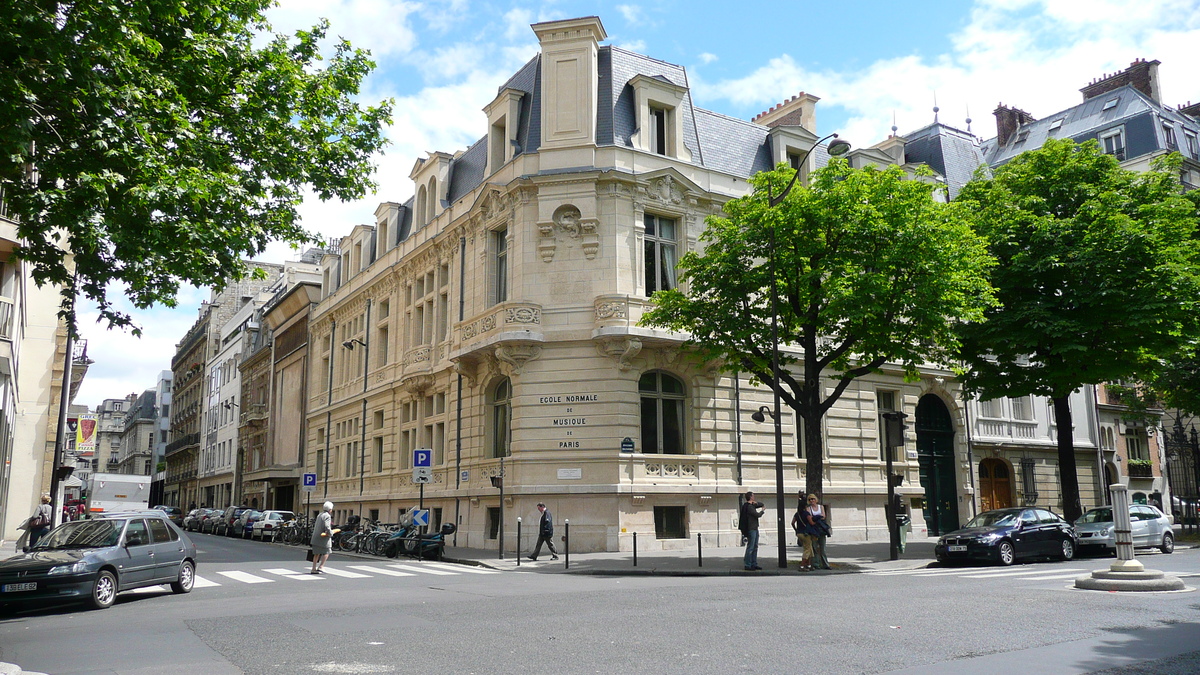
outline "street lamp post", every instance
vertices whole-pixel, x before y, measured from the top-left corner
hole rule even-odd
[[[778,289],[776,263],[776,234],[774,224],[770,229],[770,264],[771,286],[772,340],[772,368],[773,410],[771,414],[774,424],[775,446],[775,467],[777,514],[778,563],[780,568],[787,568],[786,550],[787,540],[785,525],[783,451],[781,417],[781,411],[778,318]],[[800,171],[815,148],[822,142],[829,139],[834,139],[827,148],[830,156],[840,156],[850,150],[850,144],[833,133],[817,141],[799,160],[797,169],[791,180],[778,196],[771,196],[768,191],[768,205],[773,208],[781,204],[796,183],[800,175]],[[764,421],[761,408],[753,417],[758,421]]]

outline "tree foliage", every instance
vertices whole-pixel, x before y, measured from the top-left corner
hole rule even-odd
[[[687,253],[678,264],[680,288],[654,294],[655,306],[641,319],[643,324],[688,333],[688,345],[704,359],[720,359],[727,371],[743,371],[780,393],[783,402],[805,421],[806,490],[820,492],[824,470],[820,420],[853,380],[892,361],[914,376],[918,365],[929,360],[948,360],[957,348],[957,323],[980,318],[992,295],[985,274],[989,261],[983,241],[972,232],[959,206],[936,203],[931,182],[910,179],[901,168],[855,170],[837,159],[828,167],[814,174],[811,187],[795,187],[778,207],[770,208],[768,194],[787,183],[794,171],[784,166],[751,178],[754,193],[724,204],[725,217],[710,217],[701,240],[704,250]],[[779,297],[780,376],[777,382],[772,374],[771,292],[773,258]],[[821,378],[833,378],[832,390],[827,393]]]
[[[1199,292],[1194,237],[1196,227],[1195,206],[1180,194],[1177,157],[1144,174],[1124,170],[1093,141],[1078,145],[1068,140],[1050,140],[1040,149],[1024,153],[996,170],[993,178],[978,178],[965,186],[958,199],[974,215],[977,231],[986,238],[997,263],[990,276],[1001,304],[986,311],[984,320],[965,325],[963,332],[964,355],[970,367],[964,379],[969,389],[985,397],[1043,395],[1054,400],[1057,427],[1071,429],[1069,394],[1085,385],[1119,381],[1148,374],[1197,335]],[[1081,513],[1072,434],[1059,434],[1058,447],[1065,516],[1071,521]]]
[[[300,226],[297,208],[308,189],[322,199],[362,197],[372,185],[370,156],[385,145],[382,128],[390,119],[390,102],[364,107],[354,101],[363,78],[375,67],[367,53],[339,40],[324,64],[321,52],[328,25],[324,22],[291,38],[270,34],[263,15],[272,0],[0,0],[0,181],[11,217],[19,218],[20,256],[33,263],[35,281],[64,286],[63,313],[74,326],[73,274],[78,292],[98,303],[102,316],[117,326],[131,323],[106,297],[111,288],[124,290],[135,307],[173,303],[180,282],[217,287],[248,274],[240,260],[260,252],[270,240],[314,241]]]

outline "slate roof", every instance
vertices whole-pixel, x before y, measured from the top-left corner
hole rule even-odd
[[[748,178],[756,172],[770,168],[769,129],[765,126],[694,107],[689,89],[677,111],[686,147],[692,156],[692,163],[742,178]],[[596,130],[596,145],[632,147],[630,138],[637,129],[634,93],[629,81],[639,74],[688,88],[687,74],[683,67],[611,46],[601,46],[598,51],[598,84]],[[533,58],[497,89],[497,93],[509,88],[523,92],[516,134],[519,145],[518,154],[538,151],[541,138],[541,54]],[[487,139],[486,134],[450,162],[448,198],[451,204],[461,199],[486,181]],[[413,199],[404,204],[401,238],[407,238],[411,231]],[[814,151],[819,167],[827,163],[828,156],[823,146]]]
[[[951,200],[955,198],[961,189],[973,176],[975,171],[986,163],[977,138],[968,132],[936,122],[928,126],[905,135],[905,161],[909,163],[924,163],[945,178]]]
[[[1181,147],[1184,142],[1183,129],[1196,133],[1200,125],[1193,119],[1174,109],[1156,102],[1129,84],[1095,97],[1075,106],[1021,126],[1005,146],[999,146],[997,138],[988,139],[980,146],[989,166],[994,167],[1004,164],[1024,151],[1041,147],[1048,138],[1069,138],[1079,142],[1097,138],[1106,131],[1124,125],[1126,153],[1128,159],[1165,149],[1161,126],[1154,117],[1173,122],[1176,127],[1176,138]],[[1104,111],[1104,106],[1114,98],[1118,102],[1111,108]],[[1050,130],[1057,120],[1063,120],[1058,129]],[[1017,140],[1027,131],[1027,136],[1023,141]]]

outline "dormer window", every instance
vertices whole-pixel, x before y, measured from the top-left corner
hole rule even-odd
[[[1102,109],[1102,112],[1110,110],[1115,108],[1119,102],[1120,97],[1116,97],[1106,101]]]
[[[1178,145],[1174,127],[1173,125],[1164,123],[1162,127],[1163,129],[1164,140],[1167,148],[1173,150],[1178,149]]]
[[[687,92],[686,88],[675,84],[664,78],[637,75],[628,82],[634,91],[638,130],[630,137],[631,145],[635,148],[656,154],[691,161],[690,153],[685,146],[682,126],[679,113],[682,108]]]
[[[667,126],[668,113],[667,109],[651,106],[649,110],[649,131],[650,135],[649,145],[649,149],[656,154],[664,155],[668,154],[667,147],[668,147]]]
[[[1119,161],[1124,161],[1125,157],[1125,146],[1123,136],[1123,130],[1119,128],[1106,132],[1100,136],[1101,147],[1106,154],[1112,155]]]
[[[487,157],[486,175],[493,174],[514,158],[518,124],[520,117],[520,105],[524,92],[506,87],[484,110],[488,118]]]
[[[489,163],[493,171],[502,166],[506,161],[506,152],[508,144],[507,135],[507,126],[506,117],[502,116],[495,122],[491,126],[489,137]]]
[[[1052,134],[1058,131],[1061,127],[1065,118],[1060,118],[1051,122],[1047,132]]]

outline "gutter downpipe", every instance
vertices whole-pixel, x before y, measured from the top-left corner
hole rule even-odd
[[[460,371],[457,376],[456,399],[456,429],[455,466],[456,464],[455,531],[453,538],[453,545],[457,547],[457,532],[461,522],[460,510],[461,506],[461,495],[457,492],[461,490],[462,432],[463,396],[463,376]],[[459,306],[458,319],[460,323],[464,320],[465,302],[465,268],[466,236],[460,236],[460,259]]]

